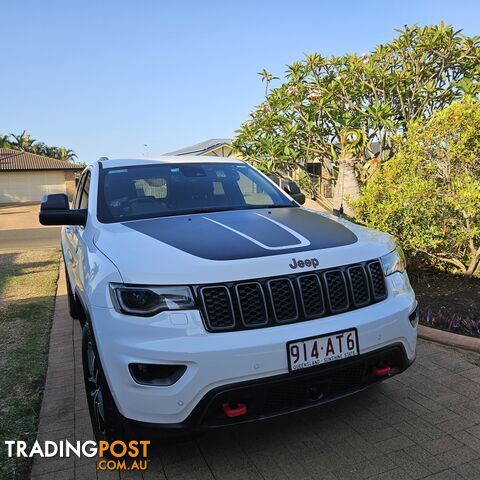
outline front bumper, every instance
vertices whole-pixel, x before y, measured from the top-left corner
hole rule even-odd
[[[236,424],[262,420],[324,404],[360,391],[373,384],[402,372],[414,362],[407,357],[403,344],[395,344],[363,355],[291,374],[286,374],[268,378],[238,383],[213,389],[204,396],[186,419],[181,422],[163,424],[142,422],[125,419],[125,423],[128,433],[135,438],[147,435],[151,438],[161,438],[197,432]],[[244,415],[232,418],[225,414],[223,407],[225,403],[246,405],[248,411]],[[389,376],[376,376],[372,371],[381,361],[387,363],[391,368]]]
[[[286,343],[293,340],[323,335],[354,328],[358,331],[360,357],[395,345],[401,347],[404,358],[400,371],[415,358],[416,340],[416,330],[409,321],[409,315],[416,307],[415,295],[409,285],[407,275],[396,274],[388,278],[389,297],[382,302],[357,310],[318,319],[266,328],[233,332],[211,333],[205,330],[199,311],[163,312],[150,318],[121,315],[111,308],[92,307],[90,314],[100,356],[107,380],[119,411],[125,418],[135,422],[164,425],[181,425],[188,420],[201,403],[214,392],[247,382],[263,382],[282,377],[293,378],[293,374],[288,374]],[[127,367],[131,363],[177,364],[188,366],[186,372],[175,384],[167,387],[137,384],[133,379]],[[369,383],[360,382],[359,390]]]

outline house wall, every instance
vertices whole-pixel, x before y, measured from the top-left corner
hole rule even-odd
[[[227,145],[223,145],[225,146],[221,146],[209,151],[202,155],[215,156],[224,157],[228,157],[232,156],[233,151],[232,147],[231,147]]]
[[[75,193],[76,187],[76,173],[72,171],[64,171],[65,187],[66,193],[70,201],[72,201]]]

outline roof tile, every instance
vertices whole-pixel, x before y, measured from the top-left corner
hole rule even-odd
[[[44,170],[83,170],[83,167],[77,164],[40,155],[27,152],[4,148],[0,148],[0,172],[5,171],[21,171]]]

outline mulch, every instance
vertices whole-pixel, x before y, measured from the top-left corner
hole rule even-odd
[[[480,278],[476,277],[470,278],[461,275],[432,270],[414,270],[409,272],[410,279],[418,299],[420,310],[420,323],[432,327],[472,336],[480,336]]]

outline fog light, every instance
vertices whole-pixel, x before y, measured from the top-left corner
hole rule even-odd
[[[128,366],[134,380],[138,383],[143,385],[164,386],[170,386],[177,382],[185,372],[187,368],[185,365],[170,365],[148,364],[141,364],[133,363]]]
[[[419,322],[419,316],[418,307],[416,307],[414,311],[410,313],[409,318],[410,324],[411,322],[412,327],[416,328]]]

